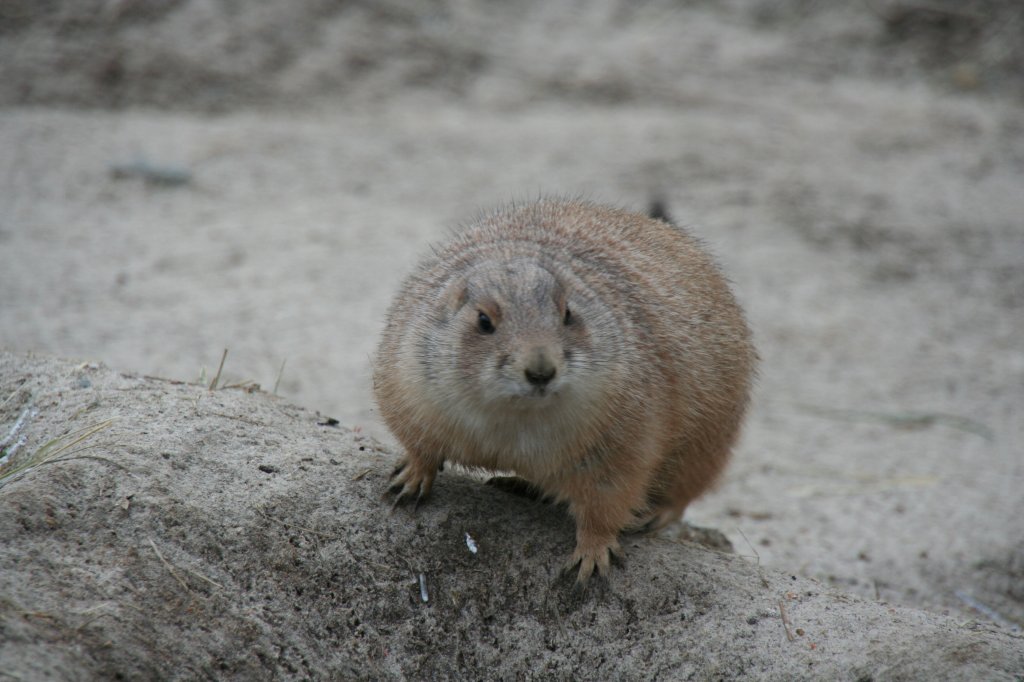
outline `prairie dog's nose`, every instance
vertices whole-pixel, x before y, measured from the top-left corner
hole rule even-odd
[[[549,383],[555,376],[557,372],[557,368],[548,355],[543,349],[537,348],[531,352],[530,359],[524,371],[525,377],[530,384],[540,387]]]

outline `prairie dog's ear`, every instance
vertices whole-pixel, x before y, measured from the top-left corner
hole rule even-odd
[[[661,197],[655,197],[651,199],[647,214],[649,218],[660,220],[670,224],[675,224],[668,210],[667,204]]]
[[[468,284],[465,279],[460,277],[455,279],[448,283],[441,295],[440,301],[444,319],[446,320],[456,315],[461,308],[465,305],[469,297]]]

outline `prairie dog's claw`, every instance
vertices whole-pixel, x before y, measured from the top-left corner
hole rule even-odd
[[[563,567],[563,572],[570,573],[578,566],[578,571],[576,581],[577,586],[582,588],[586,586],[596,569],[599,576],[605,577],[609,574],[611,561],[614,557],[617,563],[624,561],[624,554],[617,540],[613,538],[611,542],[582,547],[578,544],[572,555]]]
[[[392,510],[398,506],[414,498],[414,510],[428,497],[435,477],[438,470],[436,466],[424,463],[423,458],[415,458],[405,457],[395,468],[390,478],[391,485],[387,489],[385,495],[396,495],[392,505]]]

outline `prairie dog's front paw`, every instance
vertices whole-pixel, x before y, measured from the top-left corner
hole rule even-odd
[[[406,456],[399,463],[391,474],[389,487],[386,494],[394,494],[395,498],[392,507],[393,508],[414,498],[414,508],[418,506],[420,502],[428,496],[440,465],[429,462],[420,457]]]
[[[617,539],[613,537],[602,541],[579,542],[572,555],[564,566],[563,571],[570,572],[578,566],[576,582],[581,587],[586,586],[596,568],[599,575],[605,576],[609,573],[611,560],[613,557],[620,561],[625,558]]]

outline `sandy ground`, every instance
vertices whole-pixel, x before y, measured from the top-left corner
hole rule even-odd
[[[891,3],[874,8],[728,3],[681,10],[654,1],[634,10],[612,3],[559,10],[526,3],[491,12],[473,3],[442,4],[423,14],[396,3],[331,12],[312,2],[289,10],[249,9],[232,18],[216,3],[110,3],[98,24],[69,7],[43,19],[29,9],[3,16],[4,107],[0,113],[0,348],[103,362],[119,370],[186,380],[211,377],[227,347],[226,382],[255,381],[282,396],[386,440],[369,397],[369,366],[385,308],[402,275],[431,241],[497,202],[564,193],[643,209],[652,196],[663,196],[675,218],[705,239],[728,272],[750,319],[764,364],[747,432],[723,485],[689,511],[691,522],[723,530],[741,555],[757,553],[761,563],[869,598],[990,622],[1010,631],[1024,624],[1024,344],[1024,111],[1016,53],[998,27],[1021,25],[1014,5],[984,2],[935,22]]]

